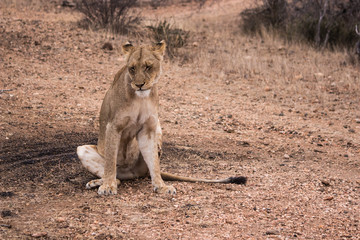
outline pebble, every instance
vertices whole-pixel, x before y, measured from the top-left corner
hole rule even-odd
[[[110,50],[110,51],[114,49],[112,44],[108,42],[107,42],[103,44],[102,49],[109,50]]]
[[[288,154],[284,154],[284,158],[287,159],[291,158],[290,157]]]
[[[47,236],[47,233],[45,232],[37,232],[33,234],[30,236],[37,238],[43,237]]]
[[[295,75],[294,78],[296,80],[302,80],[304,78],[302,74],[298,74],[300,75]]]
[[[267,232],[266,230],[266,235],[278,235],[281,233],[277,230],[268,230]]]
[[[321,183],[325,186],[330,186],[330,182],[326,180],[321,180]]]
[[[56,217],[56,222],[60,222],[59,223],[67,221],[66,220],[66,218],[62,217],[58,217],[57,219]]]
[[[320,72],[313,74],[317,77],[324,77],[324,74]]]
[[[360,123],[360,119],[355,119],[356,124],[357,123]]]
[[[1,213],[1,217],[8,217],[13,216],[13,213],[9,210],[2,210]]]
[[[324,200],[326,201],[330,201],[334,199],[334,197],[332,196],[327,196],[329,197],[325,197]]]

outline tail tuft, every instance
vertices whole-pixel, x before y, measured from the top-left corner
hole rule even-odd
[[[229,177],[228,179],[228,183],[241,184],[245,185],[247,181],[247,178],[242,176],[240,177]]]

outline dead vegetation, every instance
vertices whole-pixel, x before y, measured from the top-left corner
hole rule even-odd
[[[241,13],[243,20],[241,27],[245,33],[257,34],[262,33],[262,28],[274,31],[280,36],[288,41],[303,41],[319,49],[327,48],[332,49],[339,47],[354,48],[357,38],[354,29],[359,20],[360,14],[360,1],[326,0],[300,0],[296,1],[278,0],[265,0],[253,8],[247,9]]]
[[[132,33],[136,33],[139,29],[140,17],[135,13],[134,8],[137,4],[137,0],[80,0],[77,4],[76,9],[82,13],[85,17],[79,23],[79,25],[85,28],[100,29],[106,29],[115,33],[126,34]]]
[[[161,21],[160,20],[157,24],[147,26],[147,28],[151,31],[150,35],[151,35],[154,42],[159,42],[163,39],[167,44],[167,54],[171,59],[175,57],[177,54],[177,49],[186,46],[189,36],[189,32],[179,28],[177,28],[172,24],[165,20]]]

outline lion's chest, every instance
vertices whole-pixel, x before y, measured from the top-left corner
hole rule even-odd
[[[146,101],[141,101],[136,104],[130,108],[130,111],[123,117],[129,119],[128,123],[125,127],[123,131],[122,138],[131,139],[135,137],[138,133],[149,125],[149,123],[157,122],[158,116],[157,110],[155,106],[152,104]]]
[[[121,169],[131,169],[136,163],[138,161],[139,149],[137,142],[137,136],[142,133],[148,134],[154,129],[155,131],[157,120],[157,112],[149,106],[144,105],[142,106],[135,107],[123,118],[128,120],[126,125],[122,131],[120,143],[118,156],[117,167]],[[146,139],[149,141],[155,141],[150,137]]]

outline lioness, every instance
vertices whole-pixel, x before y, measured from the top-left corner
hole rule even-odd
[[[125,66],[116,74],[114,80],[103,101],[100,113],[100,132],[97,146],[93,145],[78,146],[77,153],[79,158],[86,169],[100,178],[86,183],[87,190],[99,185],[98,194],[102,195],[117,194],[117,185],[121,182],[117,179],[122,180],[148,176],[150,174],[155,192],[175,194],[176,190],[173,186],[165,184],[162,178],[166,180],[174,180],[196,182],[213,182],[246,184],[246,178],[242,177],[217,180],[208,180],[183,177],[161,172],[159,159],[162,142],[162,133],[158,116],[158,92],[157,85],[161,72],[161,63],[166,47],[166,42],[162,41],[154,45],[148,46],[134,46],[127,42],[122,48],[127,57]]]

